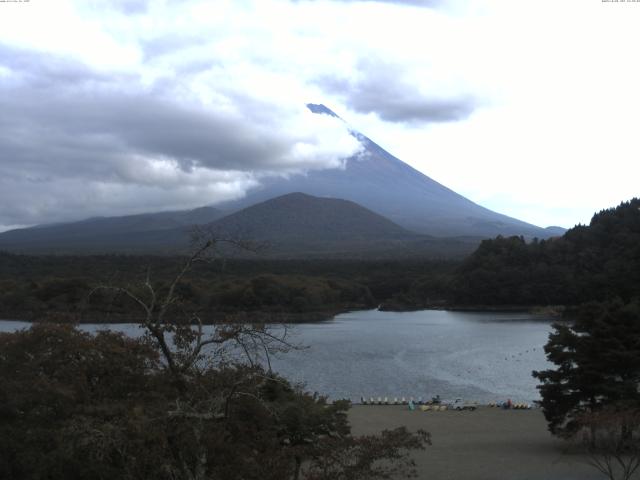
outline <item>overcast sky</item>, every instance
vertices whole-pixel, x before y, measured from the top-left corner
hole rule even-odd
[[[0,229],[88,217],[196,207],[239,197],[268,177],[343,166],[343,160],[361,150],[343,122],[328,116],[310,114],[304,103],[324,103],[357,129],[412,166],[481,205],[541,226],[558,225],[567,227],[588,222],[593,212],[640,194],[640,69],[638,65],[640,2],[617,3],[594,0],[417,0],[411,1],[157,0],[26,0],[0,2]]]

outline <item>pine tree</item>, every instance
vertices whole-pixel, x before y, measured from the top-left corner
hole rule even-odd
[[[545,348],[548,360],[555,364],[557,368],[533,373],[542,383],[538,387],[542,397],[541,404],[551,432],[563,436],[570,436],[578,429],[580,417],[586,413],[598,411],[603,407],[613,405],[622,409],[638,408],[640,404],[640,394],[637,389],[640,382],[640,301],[636,300],[626,304],[619,300],[603,303],[590,303],[581,307],[573,324],[556,324]]]

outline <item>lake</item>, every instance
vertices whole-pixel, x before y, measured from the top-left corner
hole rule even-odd
[[[327,322],[296,325],[293,329],[293,341],[308,348],[276,356],[272,362],[273,368],[292,381],[305,383],[308,390],[317,391],[334,399],[347,398],[358,401],[361,397],[430,397],[438,394],[444,399],[460,398],[481,402],[512,400],[530,402],[539,398],[531,371],[549,368],[543,349],[551,329],[551,318],[519,313],[458,312],[431,310],[412,312],[385,312],[370,310],[342,314]],[[107,327],[135,336],[141,332],[138,326],[129,324],[81,325],[84,330],[92,331]],[[11,331],[30,325],[23,322],[0,321],[0,331]]]

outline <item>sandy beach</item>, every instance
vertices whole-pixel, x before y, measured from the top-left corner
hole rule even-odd
[[[584,457],[567,451],[568,444],[551,436],[547,429],[541,410],[503,410],[495,408],[482,407],[474,411],[455,411],[433,412],[410,411],[407,406],[377,406],[355,405],[349,412],[354,434],[371,434],[404,425],[413,431],[420,428],[427,430],[432,435],[432,446],[414,455],[420,479],[439,480],[592,480],[604,478],[594,468],[586,464]]]

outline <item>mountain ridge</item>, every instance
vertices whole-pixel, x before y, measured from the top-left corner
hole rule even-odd
[[[443,258],[460,257],[471,252],[480,242],[480,238],[440,239],[418,234],[407,230],[384,217],[353,202],[341,199],[316,197],[296,192],[261,202],[208,223],[197,225],[201,229],[221,239],[244,240],[269,246],[261,252],[262,256],[274,258],[365,258],[420,257]],[[90,219],[62,226],[29,229],[33,235],[20,238],[24,231],[15,231],[10,234],[0,234],[0,249],[16,253],[67,254],[130,253],[173,254],[188,250],[194,225],[152,230],[130,231],[126,233],[102,231],[98,233],[85,232],[81,235],[74,234],[99,219]],[[252,253],[227,250],[224,252],[244,256]],[[115,217],[116,221],[129,217]]]
[[[163,231],[167,237],[166,244],[178,243],[174,230],[195,224],[209,223],[221,217],[224,213],[212,207],[200,207],[195,209],[183,211],[173,211],[109,217],[93,217],[74,222],[58,223],[50,225],[42,225],[0,233],[0,248],[10,251],[51,253],[56,252],[73,253],[75,248],[82,249],[89,245],[99,246],[99,252],[108,252],[110,247],[125,245],[129,242],[144,242],[143,237],[154,246],[162,242]]]

